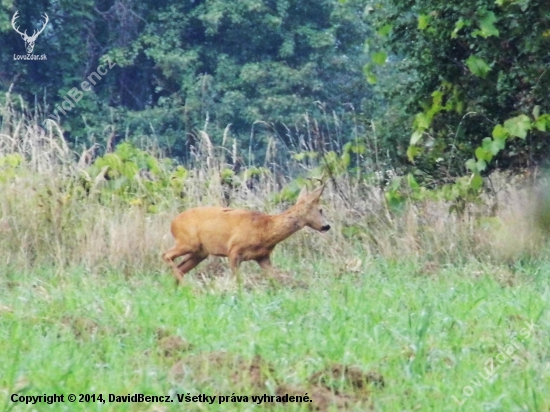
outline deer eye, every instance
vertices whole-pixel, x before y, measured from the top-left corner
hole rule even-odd
[[[323,210],[321,209],[319,209],[320,214],[323,215]]]

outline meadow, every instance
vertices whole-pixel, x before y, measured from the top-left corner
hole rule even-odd
[[[548,335],[549,319],[546,308],[549,297],[548,262],[539,262],[506,269],[480,263],[432,268],[429,272],[413,263],[375,260],[349,270],[324,260],[321,253],[313,259],[280,252],[274,260],[292,277],[284,283],[249,279],[240,293],[228,272],[214,279],[200,280],[196,273],[189,276],[187,285],[176,289],[168,271],[138,273],[128,276],[116,271],[99,275],[83,270],[56,271],[46,268],[28,272],[15,269],[3,269],[0,315],[2,410],[106,410],[110,411],[233,410],[327,410],[540,411],[548,409]],[[201,394],[221,396],[288,393],[313,396],[313,404],[212,403],[108,403],[108,394],[124,395],[137,393],[152,395]],[[12,393],[24,395],[57,394],[103,394],[106,403],[69,403],[26,405],[9,401]],[[516,337],[520,347],[509,357],[497,360],[500,351]],[[342,367],[352,367],[364,374],[365,382]],[[528,337],[521,334],[527,323],[534,325]],[[321,383],[310,378],[322,371]],[[207,275],[209,269],[196,269]]]
[[[207,144],[194,168],[184,169],[166,163],[153,151],[145,152],[125,146],[90,163],[74,161],[54,128],[39,136],[30,126],[22,136],[30,152],[8,151],[5,139],[0,185],[0,408],[7,411],[56,410],[141,411],[208,410],[507,411],[541,411],[549,409],[548,390],[549,268],[547,241],[530,201],[536,195],[526,186],[505,186],[498,197],[468,207],[461,213],[451,213],[445,201],[408,202],[399,210],[391,210],[380,186],[368,181],[355,181],[343,173],[330,179],[322,201],[333,230],[322,235],[306,228],[279,245],[272,257],[278,273],[268,278],[252,263],[242,264],[243,286],[239,288],[224,259],[210,258],[186,276],[184,285],[177,287],[160,254],[173,244],[168,225],[179,210],[202,204],[224,204],[275,213],[291,205],[300,185],[316,183],[257,172],[252,180],[233,175],[230,186],[225,179],[227,166]],[[116,402],[116,397],[136,394],[170,396],[170,402]],[[65,402],[32,404],[12,401],[27,396],[63,394]],[[263,394],[270,396],[307,396],[312,402],[290,403],[252,401]],[[80,402],[79,394],[101,396],[102,400]],[[216,396],[212,404],[190,397],[201,395]],[[68,402],[69,393],[77,395],[77,402]]]

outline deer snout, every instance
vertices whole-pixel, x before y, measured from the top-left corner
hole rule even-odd
[[[330,230],[330,225],[326,224],[328,225],[324,225],[322,226],[320,231],[323,232],[328,232],[326,231]]]

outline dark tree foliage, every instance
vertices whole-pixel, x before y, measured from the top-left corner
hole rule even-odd
[[[385,0],[371,3],[371,18],[379,31],[391,29],[380,47],[396,57],[393,69],[401,73],[382,84],[382,89],[391,103],[395,117],[390,120],[385,135],[387,147],[399,147],[403,160],[410,141],[416,143],[408,153],[418,166],[433,175],[461,175],[465,172],[464,164],[485,137],[490,136],[495,125],[522,114],[533,117],[532,113],[550,113],[550,69],[550,2],[543,0],[478,0],[467,2],[456,0]],[[494,164],[500,167],[527,166],[532,165],[547,157],[550,139],[546,131],[533,129],[525,141],[520,139],[510,142]],[[404,118],[409,118],[417,135],[391,129],[392,122],[398,123]]]
[[[362,49],[367,30],[359,2],[341,3],[335,0],[200,0],[190,1],[74,0],[40,1],[22,0],[0,6],[0,42],[5,45],[0,51],[0,88],[21,95],[29,104],[40,103],[44,118],[53,113],[72,88],[76,87],[101,65],[115,64],[61,121],[69,139],[77,142],[101,139],[110,133],[119,136],[153,135],[176,155],[187,153],[189,140],[207,121],[209,134],[220,139],[228,123],[233,136],[247,139],[254,124],[260,122],[265,129],[284,130],[284,125],[302,125],[304,113],[343,111],[351,105],[358,110],[369,89],[362,75],[363,56]],[[47,54],[47,61],[21,61],[13,59],[13,54],[24,54],[23,40],[11,27],[10,20],[17,9],[20,15],[19,22],[30,31],[38,26],[42,13],[49,14],[49,24],[38,40],[34,54]]]

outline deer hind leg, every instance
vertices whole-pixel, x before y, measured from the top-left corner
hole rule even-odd
[[[242,261],[243,261],[242,257],[242,253],[237,250],[233,249],[229,251],[228,256],[230,267],[233,274],[233,277],[236,279],[239,286],[239,290],[241,287],[241,279],[239,273],[239,266]]]
[[[256,260],[256,261],[262,269],[272,275],[274,271],[274,269],[270,260],[270,256],[266,256]]]

